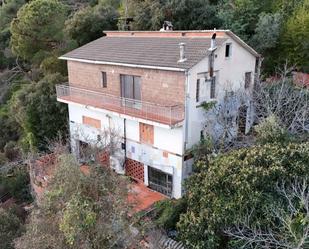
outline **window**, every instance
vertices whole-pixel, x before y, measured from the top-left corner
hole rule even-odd
[[[120,76],[121,82],[121,97],[127,98],[130,99],[141,100],[141,77],[137,76],[127,75],[122,75]]]
[[[97,119],[92,118],[85,116],[83,116],[82,119],[82,123],[86,125],[92,126],[92,127],[100,129],[101,127],[101,121]]]
[[[141,143],[152,144],[154,143],[154,129],[153,125],[143,124],[145,123],[139,123],[140,131],[140,141]]]
[[[225,56],[227,58],[231,57],[231,45],[229,42],[227,45],[226,43]]]
[[[196,102],[199,102],[199,99],[200,95],[199,97],[200,93],[200,79],[197,79],[196,88]]]
[[[101,72],[102,76],[102,86],[103,88],[107,88],[107,76],[106,72]]]
[[[216,97],[216,77],[212,77],[211,81],[210,90],[210,98],[213,99]]]
[[[250,72],[246,72],[245,75],[245,89],[248,89],[250,87],[251,83],[251,77],[252,73]]]
[[[154,168],[148,166],[148,180],[149,186],[150,188],[163,194],[168,196],[172,196],[172,192],[173,188],[172,189],[173,183],[173,179],[172,175],[166,173]]]

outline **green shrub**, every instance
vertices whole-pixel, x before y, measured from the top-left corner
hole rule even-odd
[[[158,226],[163,228],[166,229],[176,229],[176,225],[179,220],[180,214],[184,213],[186,210],[186,203],[185,199],[180,199],[178,200],[164,200],[159,202],[155,204],[156,212],[157,212],[156,221],[155,221]]]
[[[4,153],[0,153],[0,167],[4,165],[8,162],[8,160]]]
[[[16,166],[12,169],[11,169],[9,173],[3,172],[0,176],[0,181],[4,188],[8,190],[11,196],[12,196],[18,201],[22,202],[27,201],[31,201],[32,199],[31,193],[30,190],[30,179],[29,174],[26,167],[24,166]]]
[[[13,240],[18,237],[20,236],[22,229],[22,224],[20,218],[15,214],[14,209],[5,210],[2,208],[0,208],[0,249],[13,249]]]
[[[287,131],[280,125],[278,120],[276,116],[272,115],[263,120],[259,125],[255,126],[255,130],[257,134],[256,139],[257,137],[257,142],[261,144],[272,143],[285,143],[289,141],[291,139]]]
[[[16,142],[12,141],[10,141],[5,145],[4,149],[4,153],[6,157],[7,158],[11,161],[13,161],[19,158],[20,158],[21,154],[20,150],[17,146]]]
[[[309,179],[309,143],[290,143],[285,145],[277,144],[268,144],[242,149],[221,155],[213,159],[208,163],[204,161],[197,162],[196,165],[200,170],[189,178],[186,185],[186,189],[187,209],[186,213],[181,215],[180,220],[177,225],[180,235],[181,240],[185,243],[188,248],[229,248],[228,239],[224,232],[225,227],[231,227],[248,214],[250,214],[251,224],[253,225],[259,224],[262,228],[275,223],[270,216],[268,206],[271,203],[281,202],[281,198],[275,190],[276,183],[284,180],[287,184],[296,177],[303,177]]]

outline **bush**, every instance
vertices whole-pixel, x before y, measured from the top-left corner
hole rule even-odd
[[[24,166],[16,166],[12,169],[11,169],[9,173],[3,172],[0,175],[0,181],[4,188],[8,190],[11,196],[12,196],[20,202],[29,201],[33,200],[32,199],[32,198],[30,190],[30,179],[29,174],[26,167]]]
[[[180,220],[177,225],[182,241],[190,248],[229,248],[228,239],[224,232],[224,227],[231,227],[249,213],[252,226],[258,224],[263,227],[270,224],[274,224],[270,217],[267,207],[269,203],[280,202],[280,199],[275,189],[277,182],[284,181],[288,184],[294,177],[303,177],[309,179],[309,143],[290,143],[283,146],[279,144],[269,144],[246,148],[224,154],[213,159],[208,163],[201,161],[197,162],[196,166],[200,168],[199,172],[190,177],[186,185],[187,192],[186,197],[188,206],[186,213],[181,215]]]
[[[13,249],[13,240],[18,237],[19,237],[21,233],[22,225],[21,221],[18,217],[14,212],[14,209],[5,210],[2,208],[0,208],[0,249]]]
[[[185,199],[181,199],[177,200],[164,200],[159,202],[155,204],[156,212],[156,221],[155,221],[158,226],[163,228],[166,229],[176,229],[176,225],[179,220],[180,214],[185,212],[186,210],[186,203]]]
[[[4,165],[8,162],[8,160],[4,153],[0,153],[0,167]]]
[[[280,126],[279,121],[276,116],[272,115],[265,119],[258,125],[254,128],[257,133],[257,142],[261,144],[272,143],[285,143],[289,141],[290,137],[287,131],[283,128]]]
[[[4,153],[7,159],[10,159],[8,160],[13,161],[20,158],[21,157],[21,153],[19,148],[17,146],[16,142],[12,141],[11,141],[7,143],[4,148]]]

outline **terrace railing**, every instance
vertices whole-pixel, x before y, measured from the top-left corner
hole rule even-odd
[[[85,105],[92,106],[97,108],[104,109],[127,115],[152,121],[170,125],[175,125],[181,122],[184,118],[184,106],[179,104],[173,105],[163,105],[159,104],[120,97],[100,92],[72,86],[66,85],[57,85],[56,88],[58,101],[67,102],[69,101],[79,103]]]

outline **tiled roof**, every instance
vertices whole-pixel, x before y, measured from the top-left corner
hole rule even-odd
[[[118,63],[144,66],[163,67],[183,69],[189,69],[200,61],[209,54],[208,50],[210,46],[211,39],[207,37],[181,37],[177,38],[159,37],[113,37],[105,36],[72,51],[62,56],[61,59],[71,59],[88,60],[96,62]],[[179,43],[183,42],[186,44],[185,53],[185,57],[188,59],[184,62],[178,62],[180,55]],[[224,43],[228,38],[217,38],[216,41],[218,47]]]

